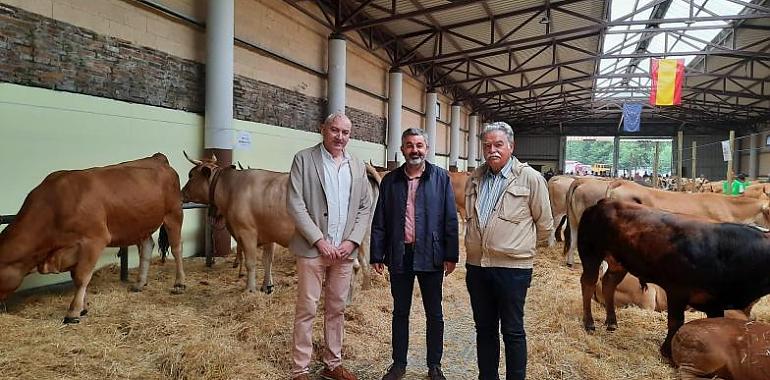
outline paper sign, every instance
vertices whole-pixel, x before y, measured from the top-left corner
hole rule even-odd
[[[241,149],[247,149],[251,147],[252,143],[251,136],[250,132],[246,131],[239,131],[237,137],[236,148]]]
[[[726,140],[722,141],[722,148],[724,161],[730,161],[732,156],[730,147],[729,140]]]

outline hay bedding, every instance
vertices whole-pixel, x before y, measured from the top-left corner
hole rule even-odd
[[[286,379],[289,369],[296,281],[293,260],[282,248],[276,255],[274,278],[276,289],[272,295],[243,293],[244,283],[226,261],[220,259],[213,269],[205,268],[202,258],[186,259],[187,291],[182,295],[169,295],[173,266],[154,263],[149,284],[143,293],[131,293],[118,280],[118,267],[108,267],[96,273],[89,289],[89,314],[79,325],[63,326],[61,320],[72,293],[35,295],[12,307],[9,314],[0,315],[0,330],[4,345],[0,354],[0,379]],[[657,350],[666,330],[665,314],[631,308],[619,310],[619,329],[612,334],[602,329],[590,336],[582,330],[579,282],[580,269],[571,270],[562,265],[559,245],[553,249],[541,249],[526,307],[526,322],[529,346],[528,379],[675,379],[674,372],[660,357]],[[379,379],[390,362],[390,316],[392,303],[386,279],[376,275],[373,288],[359,292],[346,314],[345,363],[364,380]],[[444,370],[449,379],[474,379],[476,375],[473,325],[462,267],[445,281],[445,330]],[[424,316],[417,287],[413,308],[408,379],[425,378]],[[316,353],[323,347],[322,319],[318,318],[314,329]],[[754,310],[760,320],[767,320],[770,310],[764,299]],[[595,304],[595,318],[604,319],[604,311]],[[688,320],[702,317],[701,313],[688,313]],[[319,363],[312,368],[319,372]]]

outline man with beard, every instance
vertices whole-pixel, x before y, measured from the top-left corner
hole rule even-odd
[[[481,136],[485,164],[476,169],[465,185],[467,221],[465,240],[467,263],[466,285],[469,291],[476,331],[477,359],[479,370],[479,380],[497,380],[500,355],[499,335],[501,329],[505,346],[506,380],[524,380],[526,373],[527,352],[523,316],[525,300],[532,275],[533,262],[537,241],[545,242],[552,235],[553,223],[546,181],[537,171],[513,157],[514,135],[510,126],[502,121],[485,126]]]
[[[448,275],[454,271],[458,258],[458,222],[453,190],[448,172],[424,160],[429,148],[424,130],[411,128],[403,132],[401,150],[407,162],[399,168],[389,173],[383,178],[371,230],[371,262],[376,272],[382,275],[385,264],[389,268],[392,295],[394,303],[392,323],[392,364],[382,380],[399,380],[403,378],[406,370],[409,333],[409,318],[415,277],[420,286],[426,318],[427,357],[428,377],[432,380],[446,380],[440,368],[443,349],[443,331],[442,292],[443,276]]]
[[[326,346],[322,357],[325,367],[321,374],[321,378],[333,380],[355,380],[356,376],[342,366],[342,354],[345,301],[349,292],[353,270],[353,259],[365,235],[371,207],[371,203],[364,163],[356,159],[345,150],[349,140],[352,127],[351,122],[344,114],[336,113],[329,116],[321,126],[322,142],[299,152],[295,155],[291,169],[287,205],[296,225],[296,231],[289,244],[289,250],[296,255],[297,275],[298,279],[293,338],[293,355],[292,380],[309,380],[309,369],[313,348],[312,330],[319,299],[324,289],[324,334]]]

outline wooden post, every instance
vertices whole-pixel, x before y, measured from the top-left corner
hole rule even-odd
[[[683,151],[683,131],[678,131],[677,136],[678,154],[677,159],[678,157],[678,165],[676,170],[678,177],[677,190],[682,192],[683,166],[683,157],[682,159]]]
[[[655,144],[655,152],[653,166],[653,178],[652,182],[653,188],[658,188],[658,174],[659,156],[660,142],[656,141]]]
[[[691,171],[693,182],[697,177],[696,170],[696,166],[697,150],[696,152],[697,147],[697,143],[696,141],[692,141],[692,150],[691,154],[692,162],[691,167],[692,167]]]
[[[734,165],[733,160],[735,149],[735,134],[734,130],[729,130],[729,138],[730,156],[728,161],[727,168],[726,180],[729,186],[732,182],[734,173],[733,172],[733,167]]]

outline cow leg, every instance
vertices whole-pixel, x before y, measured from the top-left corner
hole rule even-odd
[[[567,249],[566,255],[567,257],[566,262],[568,267],[572,267],[574,264],[574,255],[577,250],[577,246],[578,244],[577,240],[578,234],[577,227],[577,223],[568,222],[569,235],[566,239],[566,243],[570,243],[567,245],[569,246],[565,245],[565,249]]]
[[[368,234],[364,238],[361,245],[358,249],[358,258],[361,263],[361,267],[362,279],[361,288],[364,290],[371,288],[371,267],[369,263],[370,261],[370,238]]]
[[[617,286],[623,279],[628,271],[614,269],[610,266],[602,279],[602,291],[605,302],[606,318],[605,324],[608,331],[613,331],[617,329],[617,319],[615,307],[615,297],[614,297]]]
[[[591,304],[591,300],[595,290],[598,279],[599,271],[599,265],[591,265],[588,263],[584,263],[583,268],[583,272],[581,276],[581,285],[583,305],[583,324],[586,331],[595,331],[595,326],[592,314]]]
[[[83,243],[79,248],[78,255],[78,262],[70,271],[76,290],[68,310],[63,321],[64,324],[72,324],[80,322],[80,316],[85,315],[87,312],[85,307],[86,291],[88,285],[92,277],[94,268],[99,257],[107,243]]]
[[[164,225],[160,228],[165,228],[168,236],[169,242],[168,242],[175,260],[176,277],[171,293],[174,294],[180,294],[184,292],[186,288],[185,281],[185,275],[183,267],[183,252],[181,232],[182,224],[182,213],[181,208],[177,212],[176,210],[164,218]]]
[[[151,259],[153,249],[155,244],[151,236],[150,236],[138,243],[139,267],[136,283],[131,288],[132,291],[137,292],[142,292],[143,287],[147,285],[147,277]]]
[[[254,293],[257,291],[256,286],[256,267],[258,244],[257,236],[256,232],[246,231],[235,237],[239,245],[241,245],[244,253],[244,261],[247,273],[246,277],[246,291],[249,293]]]
[[[684,323],[684,314],[687,304],[686,298],[679,297],[669,294],[668,297],[668,330],[666,338],[660,348],[661,355],[667,359],[671,360],[672,357],[671,344],[673,337],[679,329]]]
[[[272,265],[274,254],[275,243],[268,243],[262,247],[263,253],[262,259],[264,275],[262,287],[259,289],[263,292],[267,294],[271,294],[274,288],[272,276]]]

